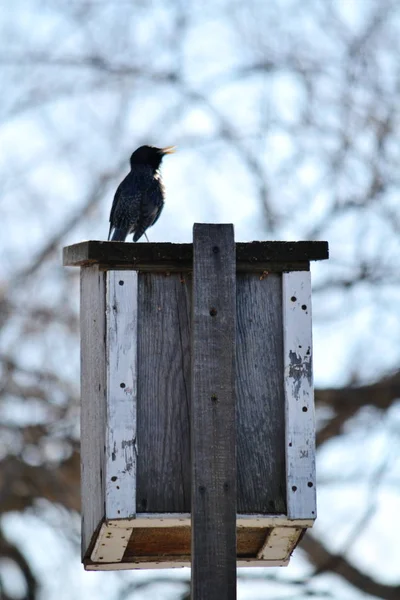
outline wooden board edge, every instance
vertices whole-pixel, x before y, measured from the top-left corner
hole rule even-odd
[[[85,432],[80,444],[81,458],[81,551],[82,557],[86,556],[105,516],[104,511],[104,467],[106,370],[105,365],[105,320],[104,316],[105,296],[105,277],[96,264],[80,273],[80,321],[81,401],[80,422],[81,432]]]
[[[136,511],[137,423],[137,344],[138,318],[137,300],[138,292],[138,274],[134,271],[108,271],[106,275],[106,353],[107,387],[106,397],[107,419],[105,458],[105,497],[106,521],[120,517],[133,518]]]
[[[152,243],[113,242],[97,240],[89,240],[64,247],[62,254],[62,261],[64,266],[84,266],[92,263],[115,265],[132,265],[144,263],[165,264],[169,262],[190,265],[193,261],[192,244]],[[295,263],[307,263],[311,261],[325,260],[329,258],[329,252],[328,241],[255,241],[253,242],[236,242],[236,255],[237,263],[246,263],[252,266],[252,270],[258,270],[261,264],[278,262]]]
[[[191,517],[189,513],[137,513],[135,518],[129,519],[110,519],[106,522],[114,527],[151,528],[186,527],[191,525]],[[289,527],[312,528],[315,519],[290,519],[285,515],[248,515],[238,514],[236,520],[237,528],[260,528],[283,527]]]
[[[262,546],[257,553],[257,559],[264,560],[289,560],[290,556],[297,545],[301,537],[304,530],[299,527],[276,527],[270,530]]]
[[[135,562],[123,563],[94,563],[90,561],[84,561],[84,569],[87,571],[107,571],[128,570],[151,569],[191,568],[191,561],[187,559],[185,560],[158,562],[150,561],[139,563]],[[237,561],[237,568],[256,567],[285,567],[289,565],[289,559],[283,560],[268,560],[242,559]]]
[[[293,272],[283,274],[282,281],[284,350],[285,432],[286,472],[287,494],[287,513],[289,518],[315,519],[317,515],[316,502],[315,441],[315,425],[312,359],[312,321],[311,298],[311,277],[309,272]]]
[[[118,563],[122,561],[124,553],[132,533],[132,527],[115,527],[112,523],[104,522],[99,531],[90,556],[90,561],[93,563]]]

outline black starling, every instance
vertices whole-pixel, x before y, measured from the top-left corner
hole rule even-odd
[[[158,148],[146,145],[140,147],[132,154],[130,159],[131,171],[119,185],[115,194],[110,214],[110,228],[108,237],[109,241],[113,230],[111,241],[124,241],[129,233],[133,233],[133,241],[137,242],[149,227],[155,224],[161,213],[164,203],[164,188],[159,169],[163,156],[174,152],[174,147]]]

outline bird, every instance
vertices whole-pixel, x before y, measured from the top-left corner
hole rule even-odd
[[[128,234],[133,233],[133,241],[137,242],[144,234],[147,240],[146,230],[156,223],[163,209],[165,193],[160,171],[161,162],[164,156],[175,152],[175,145],[162,148],[147,145],[143,145],[133,152],[130,158],[130,164],[131,170],[119,185],[115,194],[109,218],[110,224],[108,240],[115,241],[125,241]]]

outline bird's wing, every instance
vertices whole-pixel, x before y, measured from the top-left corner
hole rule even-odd
[[[162,187],[160,187],[159,181],[153,179],[141,195],[140,216],[134,234],[134,241],[138,241],[148,228],[153,225],[158,220],[164,204]]]
[[[151,225],[153,226],[156,222],[160,216],[160,215],[162,211],[163,205],[165,203],[161,203],[157,208],[155,214],[154,212],[154,217],[152,222]]]
[[[148,226],[152,226],[156,221],[159,217],[164,204],[163,193],[163,185],[161,180],[157,177],[152,179],[152,180],[146,191],[146,198],[143,198],[142,203],[142,210],[145,201],[148,208],[147,213]]]

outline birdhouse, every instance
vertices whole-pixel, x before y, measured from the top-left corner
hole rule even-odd
[[[225,234],[233,231],[230,225],[195,225],[193,244],[100,242],[88,241],[64,248],[64,266],[81,266],[81,372],[82,556],[86,570],[104,570],[190,566],[193,546],[194,511],[208,510],[195,527],[214,527],[212,511],[228,510],[218,517],[224,527],[226,513],[233,510],[237,565],[285,566],[302,535],[316,519],[315,434],[312,374],[312,339],[310,261],[328,258],[327,242],[274,242],[230,243]],[[222,500],[207,505],[215,490]],[[228,473],[219,480],[221,469]]]

